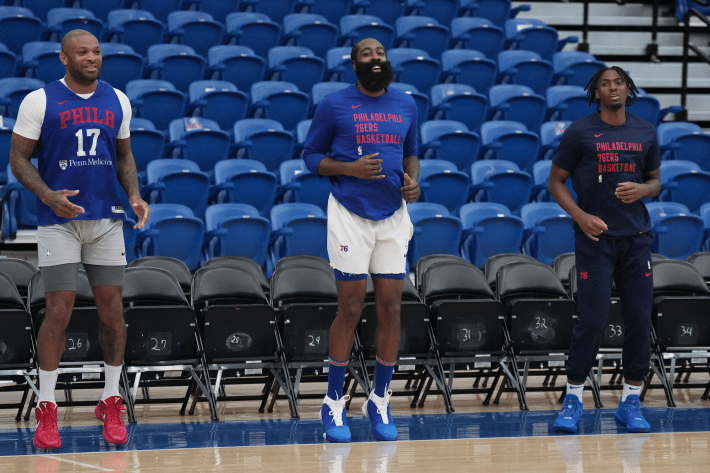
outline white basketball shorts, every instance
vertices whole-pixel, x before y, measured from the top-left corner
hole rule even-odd
[[[327,247],[331,266],[344,273],[355,274],[405,274],[408,244],[413,234],[413,226],[407,211],[406,202],[402,199],[402,205],[393,215],[385,219],[376,221],[360,217],[349,211],[330,194],[327,211],[328,219],[328,228]]]

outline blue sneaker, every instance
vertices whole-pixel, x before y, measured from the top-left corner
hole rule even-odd
[[[646,421],[641,412],[641,407],[646,407],[641,404],[639,395],[628,395],[625,402],[619,401],[618,409],[615,414],[615,417],[618,422],[626,427],[627,431],[631,433],[643,433],[650,432],[650,424]]]
[[[363,404],[362,409],[363,414],[371,421],[373,435],[376,439],[386,441],[395,441],[398,437],[398,433],[393,421],[390,410],[390,399],[392,391],[388,390],[383,398],[376,395],[373,390],[370,395],[367,401]]]
[[[576,395],[571,394],[567,394],[563,402],[563,410],[558,416],[554,424],[554,429],[559,432],[576,433],[578,429],[578,423],[582,416],[583,406]]]
[[[346,404],[350,397],[348,394],[336,400],[332,400],[326,394],[320,416],[325,429],[323,436],[325,441],[334,442],[351,442],[351,433],[347,421],[345,410]]]

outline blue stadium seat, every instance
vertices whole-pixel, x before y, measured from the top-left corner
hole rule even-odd
[[[660,254],[671,259],[687,260],[689,256],[700,251],[704,234],[704,223],[702,217],[690,213],[689,209],[683,204],[675,202],[652,202],[645,204],[650,216],[654,240],[651,249],[653,253]]]
[[[238,120],[233,127],[234,145],[232,152],[238,158],[249,158],[263,163],[270,172],[276,172],[282,162],[291,159],[295,142],[294,134],[285,130],[282,124],[276,120],[266,119],[252,119]]]
[[[270,249],[272,261],[276,262],[283,257],[297,255],[307,255],[316,256],[328,260],[327,247],[327,219],[323,210],[315,204],[301,203],[282,203],[276,205],[271,209],[270,218],[272,226],[271,249]]]
[[[305,146],[305,141],[313,119],[302,120],[302,121],[298,123],[295,134],[296,138],[296,142],[294,146],[294,159],[301,159],[304,146]]]
[[[108,15],[108,27],[106,33],[106,42],[120,42],[131,46],[136,53],[144,57],[147,55],[148,47],[162,42],[165,32],[165,24],[155,18],[151,12],[144,10],[124,9],[110,11]]]
[[[167,21],[167,40],[170,42],[184,44],[192,47],[196,53],[202,56],[207,56],[209,48],[212,46],[221,44],[225,28],[224,25],[214,19],[211,14],[201,11],[174,11],[168,14]]]
[[[11,139],[13,130],[15,123],[15,119],[0,116],[0,186],[7,184],[8,176],[6,170],[9,163],[9,156],[11,145]]]
[[[326,212],[328,201],[330,194],[330,181],[310,172],[306,167],[303,159],[292,159],[282,163],[279,169],[281,202],[286,203],[296,202],[297,203],[309,203],[317,205]]]
[[[551,160],[559,145],[560,139],[567,128],[571,123],[571,121],[549,121],[542,124],[540,129],[541,147],[541,158],[547,160]]]
[[[440,119],[445,119],[458,121],[465,124],[469,130],[479,134],[481,125],[486,119],[488,115],[488,98],[484,95],[477,93],[473,87],[463,84],[451,84],[438,84],[433,86],[431,90],[431,95],[432,103],[430,117],[435,120]]]
[[[552,61],[554,72],[553,83],[557,85],[574,85],[585,88],[592,76],[601,68],[607,67],[605,62],[597,60],[592,54],[582,51],[560,51],[553,54]]]
[[[538,202],[555,202],[555,200],[549,193],[547,189],[550,172],[552,164],[552,160],[541,160],[533,164],[533,178],[534,182],[532,198],[531,201]],[[572,179],[569,178],[564,182],[576,204],[578,201],[578,196],[572,185]]]
[[[137,222],[127,216],[122,225],[122,230],[124,241],[126,264],[128,265],[137,258],[135,250],[138,232],[138,230],[134,228]]]
[[[239,90],[232,82],[221,80],[200,80],[191,83],[189,87],[189,103],[187,113],[191,115],[197,115],[215,121],[221,129],[230,133],[235,122],[246,117],[249,101],[248,94]]]
[[[477,50],[484,54],[487,58],[497,58],[499,53],[502,51],[505,43],[505,34],[502,28],[494,25],[491,21],[484,18],[474,17],[459,17],[451,21],[452,48],[458,49],[459,48]]]
[[[325,80],[336,80],[353,84],[357,82],[357,78],[353,69],[351,59],[351,46],[346,47],[338,47],[329,49],[326,54],[326,67]]]
[[[662,159],[687,160],[695,162],[700,165],[701,170],[710,172],[710,134],[704,132],[700,126],[694,123],[684,122],[667,122],[659,124],[657,128],[659,144],[661,148]]]
[[[708,202],[710,198],[710,172],[702,171],[699,165],[695,162],[682,160],[661,161],[661,191],[657,199],[662,202],[667,201],[681,203],[688,207],[691,213],[698,214],[702,205]]]
[[[193,272],[201,266],[202,260],[202,248],[204,239],[205,227],[203,221],[195,216],[188,206],[177,204],[162,203],[150,205],[150,218],[147,223],[138,233],[136,237],[136,255],[140,258],[150,256],[169,256],[180,260],[186,264],[189,270]]]
[[[129,45],[120,43],[100,43],[102,55],[102,65],[99,78],[107,82],[112,86],[125,92],[127,83],[132,80],[136,80],[141,79],[143,75],[144,61],[143,57],[135,53]]]
[[[406,11],[408,15],[412,15],[434,17],[441,25],[449,25],[457,17],[469,16],[472,9],[468,0],[408,0],[408,5]]]
[[[80,0],[80,7],[90,11],[105,24],[108,24],[109,13],[114,10],[118,10],[124,8],[126,5],[126,0]]]
[[[61,51],[61,43],[53,41],[32,41],[25,44],[22,49],[22,55],[21,76],[36,78],[46,83],[61,79],[66,73],[65,67],[59,59],[59,54]],[[13,74],[4,77],[10,77],[15,75]]]
[[[263,163],[250,159],[227,159],[217,163],[214,168],[215,180],[212,199],[218,203],[235,203],[252,205],[263,217],[269,217],[271,209],[277,199],[278,185],[278,180],[275,174],[267,170]]]
[[[247,204],[231,203],[213,204],[207,208],[205,217],[206,231],[204,239],[204,261],[221,256],[239,256],[248,258],[254,261],[266,272],[269,260],[268,250],[271,231],[271,224],[268,219],[261,216],[256,208]]]
[[[262,81],[254,83],[251,87],[251,102],[250,114],[255,118],[264,118],[276,120],[287,130],[294,130],[298,123],[307,118],[310,110],[310,96],[304,92],[294,83],[286,81]]]
[[[454,163],[458,170],[468,174],[470,167],[479,157],[481,142],[479,135],[468,130],[465,124],[451,120],[431,120],[421,124],[421,144],[419,154],[423,159],[431,159],[442,160]]]
[[[328,49],[336,47],[339,36],[339,30],[337,26],[327,20],[325,16],[319,14],[307,13],[294,13],[285,16],[283,21],[284,27],[284,31],[281,40],[281,44],[292,46],[300,46],[308,48],[317,56],[324,59]]]
[[[388,59],[391,63],[395,76],[396,81],[411,84],[421,91],[429,91],[434,84],[439,83],[441,71],[441,65],[439,61],[430,57],[429,54],[422,50],[414,48],[395,48],[387,52]]]
[[[265,79],[266,62],[264,58],[256,55],[252,49],[246,46],[228,45],[211,46],[208,52],[208,65],[207,76],[212,78],[227,81],[233,83],[240,91],[249,91],[252,84]]]
[[[220,129],[219,125],[212,120],[199,117],[187,117],[172,120],[169,127],[169,137],[168,154],[175,158],[186,159],[197,163],[200,170],[213,177],[213,170],[216,163],[221,160],[227,159],[230,150],[231,140],[229,133]]]
[[[14,53],[10,51],[6,45],[0,43],[0,77],[14,77],[17,69],[18,61],[17,57]]]
[[[351,46],[363,39],[368,38],[373,38],[379,41],[387,50],[391,49],[394,45],[395,32],[393,27],[385,22],[380,18],[374,15],[359,15],[345,15],[341,17],[339,21],[340,27],[340,43],[345,46]]]
[[[269,18],[274,22],[282,24],[283,20],[286,15],[295,11],[296,4],[296,0],[241,0],[239,7],[242,11],[254,12],[266,15]]]
[[[126,86],[126,94],[131,102],[135,116],[148,119],[154,124],[157,129],[167,134],[170,122],[175,117],[183,117],[186,101],[186,95],[176,89],[174,85],[168,81],[153,79],[141,79],[128,82]]]
[[[193,0],[133,0],[137,2],[139,7],[144,10],[151,12],[155,18],[164,23],[167,23],[168,19],[170,13],[179,10],[185,10],[189,8],[193,2]]]
[[[515,8],[511,7],[511,0],[475,0],[469,4],[472,16],[485,18],[489,20],[495,25],[504,28],[506,19],[515,18],[518,13],[522,11],[530,11],[530,5],[524,4],[520,5]]]
[[[486,95],[491,87],[496,83],[497,67],[496,63],[477,50],[461,49],[453,49],[442,52],[442,67],[444,79],[442,82],[454,82],[460,84],[465,84],[470,86],[480,93]]]
[[[199,10],[211,14],[214,19],[220,23],[225,24],[227,15],[238,10],[241,0],[212,0],[205,2],[199,2],[198,7]]]
[[[499,73],[498,76],[498,82],[502,84],[515,84],[528,86],[537,94],[544,95],[551,83],[553,72],[552,66],[550,62],[541,58],[539,54],[533,51],[525,50],[507,50],[499,53],[498,58]]]
[[[296,9],[302,8],[301,13],[303,13],[306,8],[309,14],[317,14],[325,17],[327,21],[333,24],[337,24],[340,18],[350,13],[353,6],[354,0],[297,0]],[[286,15],[284,18],[284,25],[286,21]]]
[[[702,248],[703,251],[710,251],[710,202],[709,202],[702,205],[699,212],[700,216],[704,223],[704,228]]]
[[[28,42],[41,40],[42,26],[42,20],[34,15],[30,9],[22,7],[8,6],[0,6],[0,43],[4,44],[10,51],[16,55],[22,54],[22,47]]]
[[[310,115],[312,115],[317,106],[326,95],[346,88],[351,86],[352,84],[344,82],[331,81],[329,82],[320,82],[313,85],[311,89],[311,110]]]
[[[6,168],[7,184],[0,188],[0,201],[2,204],[2,235],[5,240],[10,239],[15,239],[18,230],[34,230],[37,226],[37,197],[19,183],[11,171],[9,162]],[[37,167],[37,158],[32,158],[30,162]]]
[[[65,7],[69,2],[66,0],[22,0],[18,2],[14,0],[6,0],[2,3],[8,5],[13,5],[17,4],[32,11],[35,16],[45,21],[46,21],[48,13],[53,8]]]
[[[538,135],[527,130],[524,124],[519,122],[503,120],[485,122],[481,127],[481,149],[484,159],[494,159],[510,161],[516,163],[522,171],[532,174],[532,169],[539,156],[541,143]]]
[[[683,107],[679,105],[672,106],[661,109],[660,103],[657,98],[645,92],[643,89],[639,89],[637,96],[630,108],[630,112],[647,121],[655,127],[662,123],[665,117],[671,113],[678,113],[682,111]]]
[[[491,202],[504,204],[514,215],[519,215],[521,207],[525,204],[530,202],[533,184],[533,180],[531,175],[520,170],[518,166],[513,162],[497,160],[481,160],[473,163],[471,167],[472,188],[472,202]]]
[[[537,260],[547,265],[551,264],[557,256],[566,253],[574,252],[575,246],[575,232],[573,228],[573,219],[555,202],[536,202],[523,205],[520,214],[523,221],[525,230],[524,234],[523,253],[532,256]]]
[[[258,56],[265,58],[270,48],[278,45],[280,40],[281,32],[280,22],[270,19],[269,16],[262,13],[244,12],[235,12],[227,15],[226,22],[227,38],[229,38],[229,44],[233,44],[250,47]]]
[[[148,119],[132,116],[130,124],[131,142],[131,147],[140,180],[145,184],[146,178],[146,169],[149,162],[155,159],[160,159],[164,156],[165,148],[165,135],[156,129],[153,123]]]
[[[461,247],[462,253],[468,262],[482,269],[489,257],[499,254],[508,253],[521,253],[524,225],[521,218],[512,215],[506,205],[486,202],[464,204],[460,210],[460,216],[463,226],[463,238]]]
[[[148,163],[146,172],[147,178],[147,184],[142,189],[142,196],[149,204],[164,203],[182,204],[190,208],[194,215],[198,218],[204,218],[210,189],[210,177],[205,173],[200,171],[199,165],[192,161],[184,159],[157,159]]]
[[[189,84],[194,81],[203,79],[205,74],[206,62],[205,58],[197,54],[191,46],[180,44],[154,44],[148,48],[146,70],[147,78],[165,80],[170,82],[180,91],[187,94],[189,89]]]
[[[496,120],[508,120],[517,121],[523,123],[531,132],[538,133],[542,124],[545,120],[545,116],[547,108],[547,100],[542,96],[534,93],[532,89],[523,85],[508,84],[504,85],[494,85],[489,89],[490,109],[491,119]]]
[[[565,45],[578,42],[579,38],[575,36],[570,36],[562,40],[559,39],[559,35],[557,30],[549,26],[542,20],[526,18],[506,19],[505,27],[507,46],[510,49],[528,50],[537,52],[543,60],[552,61],[554,53],[562,50]]]
[[[353,13],[362,14],[362,13],[379,17],[388,25],[394,25],[396,19],[404,15],[405,11],[406,1],[398,0],[378,0],[374,2],[370,0],[354,0]]]
[[[72,8],[60,7],[60,8],[51,8],[47,14],[47,26],[44,35],[45,39],[49,41],[61,41],[65,34],[74,29],[83,29],[92,33],[95,37],[99,39],[103,37],[104,25],[103,21],[95,17],[93,13],[89,10],[78,8]]]
[[[297,46],[277,46],[270,49],[268,53],[268,70],[271,80],[279,80],[293,83],[301,90],[306,91],[310,91],[313,85],[324,80],[325,68],[325,61],[317,56],[308,48]]]
[[[420,161],[419,185],[421,190],[420,201],[437,203],[445,206],[450,213],[454,214],[458,214],[460,208],[467,202],[470,191],[470,178],[465,172],[461,172],[454,163],[448,161],[436,159],[425,159]]]
[[[409,267],[414,268],[421,257],[434,254],[443,254],[460,256],[460,247],[463,226],[461,220],[456,216],[449,213],[445,206],[436,203],[426,202],[412,202],[407,204],[407,209],[414,228],[413,235],[410,241],[407,256]]]
[[[395,25],[396,36],[395,43],[398,47],[404,47],[424,50],[432,57],[436,58],[440,57],[443,51],[448,49],[451,35],[448,27],[441,24],[434,18],[425,16],[402,16],[396,20]]]
[[[595,110],[589,103],[587,93],[581,86],[565,85],[555,85],[549,87],[546,92],[548,109],[546,119],[549,121],[575,121],[580,119],[591,113]]]
[[[44,82],[38,79],[19,77],[9,77],[0,79],[0,115],[15,119],[21,103],[27,94],[45,86]]]
[[[424,123],[427,119],[429,115],[430,103],[429,96],[421,92],[412,84],[400,82],[391,82],[389,86],[390,87],[410,95],[414,100],[417,107],[418,114],[417,119],[418,124]]]

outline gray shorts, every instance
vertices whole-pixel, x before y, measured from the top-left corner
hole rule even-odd
[[[72,220],[64,224],[44,225],[37,228],[38,255],[38,267],[53,266],[74,263],[81,263],[99,266],[118,266],[125,267],[126,263],[124,238],[121,219],[102,219],[98,220]]]

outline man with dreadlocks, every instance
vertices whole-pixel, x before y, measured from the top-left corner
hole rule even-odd
[[[653,285],[650,247],[653,240],[649,214],[641,198],[653,198],[660,192],[660,155],[656,131],[651,124],[626,111],[626,107],[632,105],[638,91],[632,79],[623,69],[616,67],[599,69],[586,86],[590,104],[596,100],[597,111],[571,124],[565,132],[553,160],[548,183],[549,192],[574,220],[579,323],[573,330],[566,369],[567,383],[563,409],[554,424],[555,430],[575,433],[582,414],[582,394],[585,382],[603,339],[608,316],[612,285],[615,280],[621,300],[624,327],[623,360],[624,380],[623,393],[614,418],[630,432],[649,432],[650,426],[641,413],[639,394],[641,385],[649,370],[650,354],[650,327]],[[564,183],[569,176],[578,195],[578,205]]]

